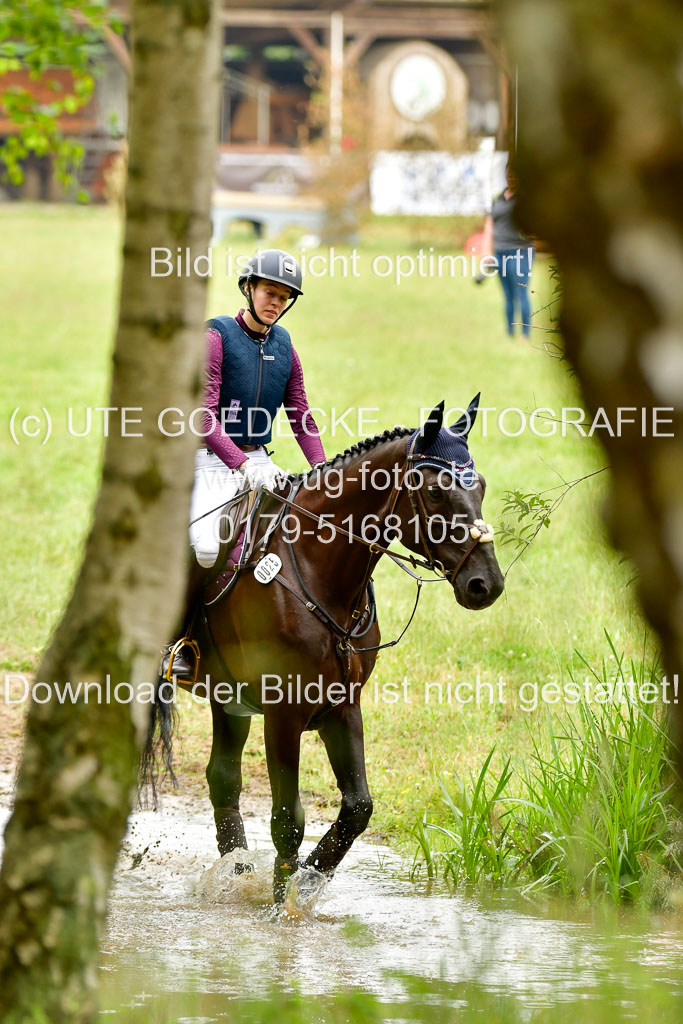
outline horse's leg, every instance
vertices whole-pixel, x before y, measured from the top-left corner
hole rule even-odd
[[[275,903],[282,903],[287,880],[298,868],[298,851],[303,838],[304,826],[304,813],[299,796],[299,765],[301,734],[301,726],[284,715],[276,713],[265,717],[264,732],[266,754],[272,797],[271,833],[276,852],[273,890]]]
[[[342,796],[341,804],[337,820],[325,834],[307,859],[306,865],[326,874],[331,875],[355,840],[366,828],[372,813],[373,805],[367,783],[364,754],[363,725],[360,704],[354,704],[341,707],[327,716],[321,724],[318,731],[323,741]]]
[[[218,847],[221,856],[236,848],[247,848],[247,843],[242,819],[239,809],[239,801],[242,784],[241,762],[242,752],[248,736],[251,718],[234,716],[225,713],[220,703],[211,701],[213,724],[213,739],[210,759],[206,771],[210,797],[214,810]]]

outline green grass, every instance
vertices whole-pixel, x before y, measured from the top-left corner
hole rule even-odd
[[[492,768],[493,748],[468,783],[454,771],[452,784],[440,778],[443,808],[439,821],[420,820],[414,829],[419,851],[415,858],[431,877],[440,872],[455,883],[516,886],[526,894],[544,892],[593,900],[605,896],[615,901],[632,901],[644,895],[657,907],[680,907],[683,891],[682,855],[683,820],[675,804],[679,787],[668,738],[668,722],[661,703],[651,703],[649,697],[661,692],[658,666],[626,665],[618,655],[614,669],[591,670],[596,687],[560,719],[547,712],[546,735],[530,729],[527,757],[508,758],[500,770]],[[623,684],[623,697],[614,687]],[[617,654],[607,635],[611,653]]]
[[[382,686],[407,679],[410,703],[373,703],[371,687],[364,701],[369,778],[376,805],[375,828],[392,832],[439,806],[438,776],[445,771],[474,771],[494,744],[501,764],[510,752],[531,749],[527,722],[544,712],[523,713],[514,695],[524,682],[559,678],[577,646],[594,663],[602,653],[604,625],[629,659],[639,651],[643,632],[627,568],[607,546],[599,515],[606,480],[598,476],[573,491],[553,517],[552,525],[512,568],[504,597],[489,610],[474,614],[459,608],[445,586],[427,587],[411,631],[399,647],[382,654],[371,682]],[[65,410],[106,405],[118,282],[120,233],[115,214],[108,209],[11,205],[0,207],[3,238],[0,267],[4,288],[0,409],[4,425],[18,406],[24,414],[50,408],[55,425],[47,445],[26,441],[16,448],[5,425],[0,442],[4,571],[0,605],[3,643],[0,658],[5,669],[33,669],[59,615],[77,569],[97,485],[102,442],[101,427],[86,439],[67,436]],[[327,409],[370,408],[363,436],[398,423],[417,424],[420,410],[445,398],[447,406],[462,407],[480,390],[483,406],[524,410],[580,405],[572,376],[544,350],[547,313],[539,317],[530,343],[505,336],[500,288],[494,279],[477,288],[470,279],[413,277],[399,286],[370,272],[376,255],[414,254],[433,243],[436,253],[448,251],[447,222],[368,222],[359,249],[359,277],[307,277],[304,297],[286,318],[303,363],[310,404]],[[577,435],[538,437],[527,431],[516,437],[504,436],[491,412],[485,437],[482,416],[471,437],[471,450],[488,483],[484,515],[499,524],[506,490],[541,490],[599,468],[604,461],[595,441]],[[413,586],[394,566],[381,564],[376,578],[383,639],[398,635],[412,608]],[[502,679],[504,703],[461,704],[423,700],[425,683],[456,683],[477,678],[495,685]],[[238,298],[235,281],[222,272],[227,244],[238,254],[255,249],[255,241],[237,232],[217,252],[206,315],[235,311]],[[302,788],[316,798],[335,797],[333,779],[317,736],[308,735],[304,742]],[[186,763],[201,769],[206,761],[210,719],[206,708],[182,708]],[[275,443],[277,462],[299,470],[304,462],[292,437],[284,436]],[[547,266],[539,259],[534,276],[534,306],[542,307],[553,294]],[[343,431],[330,439],[328,418],[320,417],[328,456],[354,440]],[[261,766],[262,726],[255,722],[247,753],[248,765]],[[503,567],[513,558],[509,548],[497,551]],[[464,228],[453,221],[451,238],[460,240]]]
[[[118,226],[108,211],[69,207],[6,206],[1,207],[3,298],[1,338],[3,373],[0,382],[0,411],[3,427],[0,443],[0,478],[2,482],[3,586],[0,598],[3,649],[0,656],[8,668],[28,669],[34,666],[66,599],[79,558],[98,479],[98,460],[102,445],[102,437],[70,438],[66,431],[66,408],[106,406],[114,323],[118,265]],[[54,435],[45,446],[27,441],[18,448],[10,439],[8,426],[13,410],[20,408],[19,415],[40,414],[43,406],[53,414]]]

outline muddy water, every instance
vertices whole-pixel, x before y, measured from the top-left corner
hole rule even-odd
[[[138,813],[133,820],[116,879],[102,961],[103,970],[118,974],[125,991],[152,994],[160,991],[235,994],[266,992],[275,983],[317,994],[355,985],[390,999],[399,995],[400,984],[386,973],[397,970],[454,981],[475,980],[494,992],[513,993],[531,1006],[566,1000],[594,986],[607,974],[629,986],[634,964],[648,964],[666,985],[683,986],[683,934],[678,920],[650,919],[646,931],[633,914],[620,913],[606,934],[604,920],[591,922],[589,914],[566,919],[567,907],[539,909],[519,901],[480,902],[408,880],[405,863],[390,849],[365,842],[357,842],[330,884],[318,888],[304,878],[298,902],[293,895],[287,915],[273,917],[271,895],[272,845],[265,821],[246,820],[254,871],[235,875],[229,859],[217,865],[211,817],[205,810],[194,814],[169,801],[163,814]],[[322,823],[306,835],[304,850],[310,849],[325,827]]]
[[[230,858],[217,864],[211,815],[204,803],[199,810],[168,797],[163,812],[134,814],[117,870],[102,956],[105,1014],[125,1021],[168,993],[170,1008],[190,993],[201,1000],[202,1015],[167,1019],[209,1022],[225,1019],[229,996],[265,993],[275,985],[315,994],[357,986],[387,999],[401,999],[401,982],[388,973],[397,970],[457,982],[473,980],[494,992],[512,994],[531,1007],[572,999],[580,992],[589,994],[607,975],[628,989],[638,965],[647,965],[656,982],[683,989],[683,934],[680,921],[667,917],[643,919],[625,912],[613,915],[609,928],[586,912],[568,911],[567,904],[543,907],[502,899],[486,903],[408,879],[405,863],[390,849],[365,842],[357,842],[330,884],[316,885],[320,879],[304,879],[297,899],[292,895],[286,915],[273,916],[271,893],[272,847],[266,822],[255,818],[246,820],[253,871],[235,875]],[[307,832],[303,850],[310,849],[325,827],[322,823]]]

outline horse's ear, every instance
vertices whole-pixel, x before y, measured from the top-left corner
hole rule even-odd
[[[415,448],[418,451],[425,452],[429,449],[436,438],[442,426],[445,402],[441,401],[432,411],[417,436]]]
[[[449,428],[452,433],[459,435],[466,440],[475,422],[479,405],[480,395],[480,391],[471,401],[465,413]]]

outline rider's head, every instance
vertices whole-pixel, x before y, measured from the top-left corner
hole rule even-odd
[[[278,249],[268,249],[257,252],[247,263],[241,272],[238,283],[241,291],[247,300],[250,314],[261,326],[269,327],[283,316],[303,293],[301,288],[302,280],[301,268],[295,258],[285,251]]]

